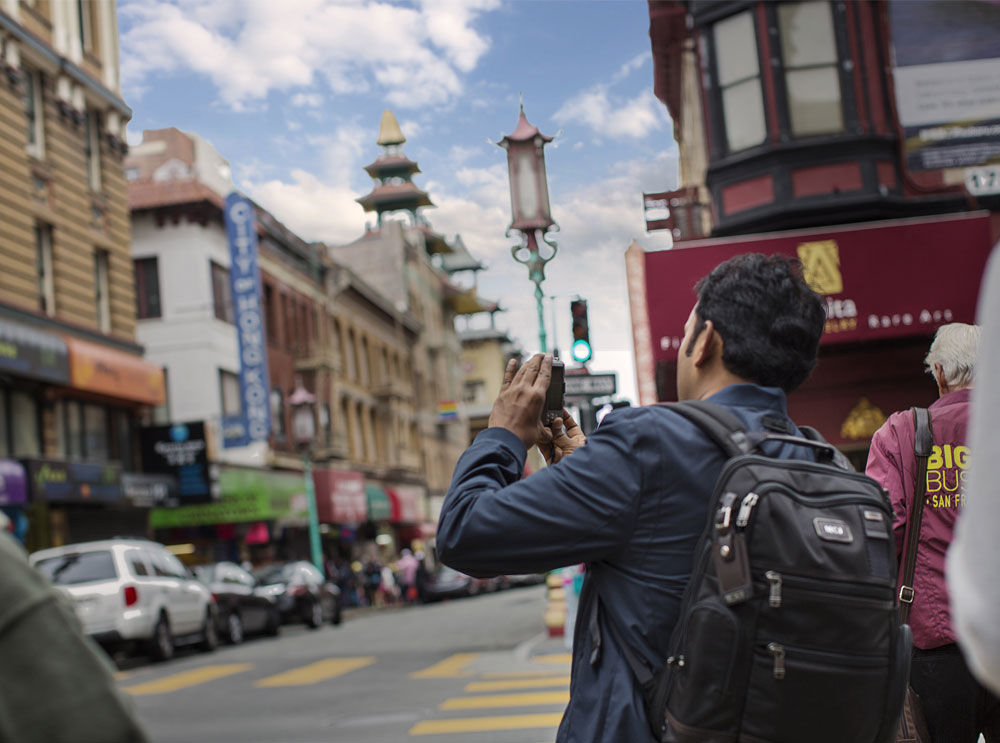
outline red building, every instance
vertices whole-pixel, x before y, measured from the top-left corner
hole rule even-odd
[[[913,1],[781,2],[649,0],[655,93],[671,114],[681,162],[678,189],[645,196],[648,229],[671,229],[675,248],[648,254],[634,243],[627,256],[641,403],[675,399],[676,357],[683,324],[694,301],[693,284],[718,263],[741,252],[783,253],[802,259],[809,282],[827,299],[828,319],[816,373],[789,401],[790,413],[863,461],[871,435],[892,410],[931,403],[937,392],[921,362],[936,328],[948,322],[973,322],[983,267],[1000,229],[1000,96],[983,93],[1000,72],[1000,3]]]

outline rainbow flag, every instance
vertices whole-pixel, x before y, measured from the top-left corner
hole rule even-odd
[[[458,420],[458,404],[454,401],[444,401],[439,403],[439,420]]]

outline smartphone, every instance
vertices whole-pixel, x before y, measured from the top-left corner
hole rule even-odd
[[[548,426],[557,418],[563,416],[565,388],[565,363],[555,358],[552,363],[552,373],[546,396],[546,403],[543,415],[543,423]]]

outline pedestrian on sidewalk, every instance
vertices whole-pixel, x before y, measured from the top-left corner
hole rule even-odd
[[[459,459],[436,532],[440,561],[472,576],[539,573],[581,562],[588,563],[574,636],[570,699],[557,736],[558,743],[651,743],[656,740],[648,719],[642,691],[617,637],[656,674],[667,663],[668,645],[691,574],[695,547],[704,529],[712,489],[726,459],[721,449],[682,415],[664,406],[626,408],[610,412],[586,441],[568,414],[546,429],[541,419],[551,372],[552,357],[537,355],[520,368],[509,363],[488,426]],[[786,395],[804,382],[814,368],[825,321],[825,304],[803,279],[800,264],[784,257],[746,254],[720,264],[696,286],[697,300],[685,325],[676,375],[679,400],[709,400],[724,408],[752,432],[779,425],[791,435],[802,435],[787,414]],[[527,450],[537,444],[553,465],[522,480]],[[803,458],[803,448],[771,440],[760,446],[768,456]]]
[[[410,549],[404,548],[401,553],[401,557],[397,563],[397,568],[400,579],[400,591],[405,602],[410,603],[415,602],[417,593],[416,584],[416,576],[419,564]]]
[[[924,502],[914,503],[918,469],[914,448],[915,434],[914,414],[909,410],[893,413],[872,438],[866,473],[888,490],[896,516],[893,524],[902,577],[904,546],[917,509],[921,512],[909,622],[915,643],[909,684],[920,698],[933,743],[975,743],[983,732],[988,741],[1000,741],[1000,700],[975,681],[956,643],[945,579],[945,558],[965,496],[965,471],[974,453],[966,447],[970,400],[979,356],[980,327],[955,322],[939,328],[924,362],[936,383],[940,397],[929,408],[934,447],[927,463]]]

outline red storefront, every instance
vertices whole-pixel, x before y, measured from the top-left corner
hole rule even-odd
[[[973,322],[982,274],[994,240],[989,213],[981,212],[684,242],[672,250],[646,253],[634,245],[627,257],[637,367],[641,403],[675,399],[676,362],[684,323],[695,301],[694,284],[720,262],[740,253],[785,254],[802,260],[808,281],[826,299],[828,319],[821,345],[820,361],[810,379],[789,398],[789,412],[796,421],[816,426],[827,439],[862,457],[872,434],[890,412],[913,405],[927,405],[937,396],[934,382],[923,370],[923,360],[936,328],[950,322]]]

